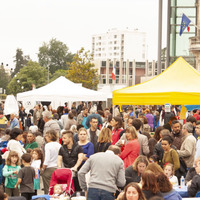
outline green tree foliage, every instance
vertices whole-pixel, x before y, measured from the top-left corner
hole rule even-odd
[[[99,81],[99,78],[97,73],[97,69],[94,68],[94,64],[92,62],[92,55],[88,52],[90,51],[85,51],[84,48],[81,48],[73,58],[73,62],[71,63],[68,71],[67,72],[67,78],[72,81],[76,83],[82,83],[83,87],[85,87],[91,89],[96,89]]]
[[[50,80],[50,82],[51,82],[60,77],[60,76],[64,76],[65,77],[67,73],[67,70],[65,70],[59,69],[61,70],[57,70],[52,76]]]
[[[16,63],[15,66],[14,73],[13,71],[12,77],[19,72],[21,68],[23,68],[26,64],[27,66],[27,64],[30,59],[30,57],[28,56],[23,56],[23,51],[21,49],[17,49],[16,52],[15,58],[14,62]]]
[[[16,95],[17,93],[27,91],[32,89],[32,84],[35,84],[36,88],[43,86],[46,84],[47,84],[48,76],[48,72],[45,68],[40,66],[37,62],[29,61],[26,66],[23,67],[16,76],[14,76],[8,85],[7,90],[8,88],[9,94],[11,94]]]
[[[44,67],[49,67],[49,69],[52,75],[55,71],[56,71],[60,69],[67,70],[69,66],[69,64],[67,64],[72,62],[73,54],[70,53],[68,48],[67,45],[55,39],[51,39],[49,43],[43,43],[43,46],[40,47],[39,50],[38,56],[40,65]]]
[[[8,84],[10,80],[10,75],[7,73],[6,72],[3,64],[1,64],[0,69],[0,88],[4,89],[2,90],[6,89]]]

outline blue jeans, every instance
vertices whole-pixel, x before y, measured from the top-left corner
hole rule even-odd
[[[115,200],[114,193],[109,192],[101,189],[91,188],[89,188],[88,191],[87,200]]]

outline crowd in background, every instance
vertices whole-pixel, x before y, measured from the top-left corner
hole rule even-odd
[[[95,103],[89,102],[80,102],[77,106],[75,101],[69,109],[68,103],[53,110],[51,106],[44,106],[38,104],[26,114],[24,107],[20,106],[18,115],[12,113],[8,116],[4,116],[3,111],[3,102],[0,106],[1,151],[1,157],[0,161],[3,166],[1,174],[3,187],[8,196],[19,196],[20,194],[27,199],[31,199],[33,195],[37,195],[37,190],[44,189],[44,194],[48,194],[51,177],[53,172],[58,168],[70,168],[73,172],[73,179],[75,191],[89,190],[81,176],[90,170],[93,175],[92,166],[97,170],[92,163],[95,159],[104,162],[104,156],[95,158],[95,155],[100,152],[106,152],[113,151],[116,159],[120,158],[119,164],[123,160],[124,179],[125,183],[121,177],[119,186],[113,190],[113,186],[104,180],[104,168],[99,171],[102,175],[102,183],[94,183],[92,178],[86,181],[90,189],[92,184],[96,189],[108,191],[113,195],[113,199],[123,200],[142,199],[152,199],[156,196],[160,199],[181,199],[181,196],[177,193],[176,188],[180,183],[180,178],[185,177],[185,182],[188,187],[188,192],[190,196],[195,196],[200,189],[200,143],[198,139],[200,134],[200,117],[198,109],[190,112],[185,120],[180,120],[180,106],[171,106],[171,110],[165,111],[165,106],[122,106],[121,111],[119,106],[112,106],[109,108],[104,108],[102,102]],[[117,147],[120,151],[112,150]],[[88,195],[88,199],[90,199],[91,191]]]

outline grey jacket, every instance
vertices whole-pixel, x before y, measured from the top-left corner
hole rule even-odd
[[[55,130],[59,135],[60,133],[60,128],[57,122],[51,119],[50,121],[49,119],[49,121],[45,123],[43,132],[44,134],[48,131],[51,130]]]
[[[81,187],[84,191],[87,191],[87,186],[85,178],[85,174],[89,172],[90,170],[90,177],[89,188],[95,188],[105,190],[112,193],[115,193],[117,189],[117,185],[118,187],[122,187],[126,184],[125,175],[124,164],[120,157],[119,157],[109,150],[105,151],[107,152],[103,152],[92,155],[86,162],[79,171],[78,174],[79,183]]]

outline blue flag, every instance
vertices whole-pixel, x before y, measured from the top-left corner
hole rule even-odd
[[[180,29],[180,36],[181,36],[186,27],[190,24],[191,20],[184,14],[183,13],[182,18]]]

